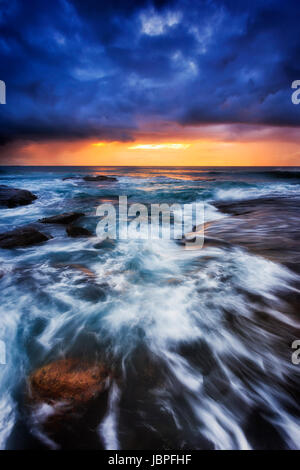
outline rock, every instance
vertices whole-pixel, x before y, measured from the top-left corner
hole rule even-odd
[[[276,420],[275,416],[271,415],[269,410],[264,410],[256,406],[250,413],[245,423],[245,436],[253,449],[262,450],[288,450],[283,438],[279,432],[275,424]]]
[[[0,185],[0,206],[4,207],[13,208],[19,206],[31,204],[37,197],[29,191],[10,187],[4,185]]]
[[[43,218],[38,220],[38,222],[42,223],[51,224],[60,224],[65,225],[69,224],[73,222],[84,215],[83,213],[71,212],[69,213],[65,213],[49,217]]]
[[[56,264],[55,267],[60,268],[67,268],[71,269],[76,270],[84,274],[88,277],[92,279],[95,279],[97,274],[85,266],[78,264]]]
[[[34,245],[48,240],[52,238],[40,232],[34,228],[28,227],[19,228],[2,234],[0,234],[0,248],[11,248],[24,247]]]
[[[96,304],[103,301],[108,297],[106,291],[110,288],[103,283],[102,285],[92,282],[87,282],[87,280],[81,280],[76,283],[76,290],[74,293],[74,298],[80,301],[90,302]]]
[[[102,175],[98,175],[94,176],[87,176],[83,177],[83,180],[86,181],[90,182],[93,181],[103,181],[110,182],[117,181],[117,178],[113,177],[106,176]]]
[[[31,401],[35,403],[47,403],[51,405],[59,402],[63,402],[74,408],[86,403],[93,399],[106,390],[109,374],[106,368],[100,364],[88,364],[77,359],[62,359],[44,366],[33,373],[29,378],[30,396]]]
[[[69,225],[68,225],[66,229],[67,235],[74,238],[81,237],[91,237],[92,235],[92,233],[87,229],[79,226]]]
[[[242,201],[215,203],[216,207],[229,215],[221,219],[213,221],[206,225],[205,230],[205,241],[212,238],[222,240],[230,244],[239,246],[270,260],[284,264],[296,271],[300,261],[299,222],[299,205],[298,201],[285,197],[277,198],[261,198]]]
[[[110,384],[109,371],[100,363],[90,363],[77,359],[68,358],[56,361],[42,367],[30,375],[28,383],[27,404],[26,408],[29,413],[30,430],[33,434],[50,448],[79,449],[99,449],[103,448],[97,429],[107,410],[108,389]]]
[[[231,247],[231,244],[228,242],[224,240],[216,238],[204,236],[204,248],[209,248],[207,247],[214,248],[227,248]]]
[[[65,177],[64,176],[63,181],[70,180],[76,180],[81,178],[78,176],[68,176],[70,177]]]
[[[116,245],[116,240],[110,239],[109,238],[104,240],[103,240],[99,242],[92,246],[96,249],[113,249]]]
[[[84,176],[83,179],[85,181],[92,182],[99,181],[103,181],[110,182],[117,181],[117,178],[109,176],[101,175],[92,176],[94,175],[86,175],[88,176]],[[70,180],[77,180],[81,178],[80,176],[68,176],[70,177],[65,177],[64,176],[63,181]]]
[[[221,212],[232,215],[237,216],[242,215],[246,215],[250,214],[254,211],[256,211],[258,207],[262,207],[266,209],[273,209],[276,204],[280,205],[285,204],[285,201],[279,198],[261,198],[257,199],[241,201],[217,202],[214,203],[215,207],[217,207]]]

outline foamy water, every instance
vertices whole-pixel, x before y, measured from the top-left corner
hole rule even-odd
[[[14,429],[20,421],[24,422],[21,395],[28,373],[51,359],[83,353],[91,357],[102,352],[120,372],[119,380],[111,385],[106,414],[95,431],[105,449],[148,448],[185,448],[246,449],[266,447],[300,448],[299,407],[292,392],[299,378],[299,370],[291,361],[290,341],[300,329],[300,322],[290,311],[288,298],[298,294],[298,275],[282,265],[234,245],[205,247],[201,250],[187,251],[173,240],[121,240],[109,247],[99,248],[96,239],[71,239],[66,237],[63,228],[46,228],[55,238],[40,246],[15,250],[0,250],[1,270],[6,274],[1,278],[0,333],[7,346],[7,364],[0,366],[1,393],[0,408],[0,448],[15,447]],[[108,185],[88,184],[78,180],[61,181],[70,171],[41,170],[14,175],[14,170],[8,170],[0,182],[32,190],[39,198],[33,205],[1,211],[1,229],[31,223],[43,216],[71,210],[79,210],[87,213],[86,226],[93,227],[96,221],[95,209],[102,199],[126,193],[133,202],[169,202],[190,203],[203,200],[205,204],[205,221],[221,220],[224,216],[213,205],[216,200],[243,200],[278,195],[293,197],[299,194],[300,184],[275,180],[258,181],[239,175],[240,182],[228,182],[229,174],[216,176],[213,182],[192,170],[177,177],[178,169],[161,175],[158,169],[140,171],[113,169],[105,173],[119,177],[119,182]],[[50,410],[42,408],[25,426],[23,432],[30,432],[46,447],[56,447],[48,438],[39,434],[39,425]],[[261,430],[270,433],[266,441],[261,435]],[[80,170],[74,169],[71,174],[80,174]]]

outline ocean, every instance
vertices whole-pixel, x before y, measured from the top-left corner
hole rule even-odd
[[[127,196],[129,203],[156,204],[182,204],[203,203],[205,220],[204,247],[189,251],[177,240],[128,238],[100,244],[96,235],[88,238],[69,238],[63,226],[45,225],[40,230],[52,237],[49,241],[30,247],[0,250],[0,340],[5,344],[6,364],[0,364],[0,449],[92,448],[109,449],[300,449],[300,411],[299,400],[300,366],[292,362],[292,342],[300,338],[299,302],[300,222],[300,168],[106,167],[0,167],[0,184],[29,190],[38,197],[31,205],[0,209],[0,233],[35,223],[41,218],[72,211],[85,213],[79,223],[94,233],[98,220],[96,209],[102,202],[116,204],[120,195]],[[77,432],[63,431],[62,445],[44,432],[42,424],[50,408],[44,407],[29,413],[26,398],[29,375],[43,365],[59,359],[73,357],[90,361],[102,361],[113,371],[104,411],[86,433],[85,422],[79,422]],[[83,181],[83,175],[99,175],[116,176],[117,182]]]

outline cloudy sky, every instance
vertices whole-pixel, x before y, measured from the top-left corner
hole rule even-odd
[[[240,164],[297,165],[300,161],[300,107],[291,103],[291,83],[300,78],[300,39],[299,28],[300,0],[180,0],[176,1],[90,0],[0,0],[0,79],[6,82],[7,104],[0,106],[0,164],[121,164],[236,165]]]

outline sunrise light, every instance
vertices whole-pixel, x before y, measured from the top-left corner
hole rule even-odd
[[[159,150],[164,149],[183,150],[188,148],[192,145],[190,144],[169,143],[166,143],[162,144],[140,144],[128,147],[128,149],[133,150]]]
[[[98,147],[102,147],[108,144],[105,142],[95,142],[97,143],[93,143],[92,145]]]

